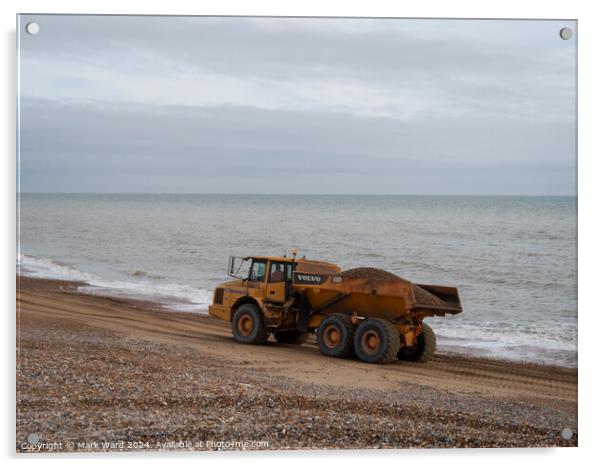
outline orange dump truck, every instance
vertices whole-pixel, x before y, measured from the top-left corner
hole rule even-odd
[[[453,287],[415,284],[382,270],[371,268],[359,268],[343,271],[337,265],[322,261],[298,259],[294,253],[291,257],[230,257],[228,273],[234,280],[223,283],[216,288],[209,312],[212,316],[230,322],[234,338],[241,343],[265,344],[271,333],[277,342],[285,344],[302,344],[310,333],[315,332],[321,354],[336,357],[348,357],[355,354],[362,361],[373,363],[388,363],[395,359],[426,362],[433,354],[437,343],[433,330],[423,321],[426,317],[460,313],[462,309],[457,289]]]

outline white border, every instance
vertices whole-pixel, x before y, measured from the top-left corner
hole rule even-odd
[[[586,462],[596,458],[597,436],[600,431],[600,336],[602,332],[600,281],[601,209],[598,205],[602,173],[600,169],[602,153],[598,136],[602,132],[600,119],[596,118],[600,112],[600,85],[602,78],[600,67],[601,21],[594,1],[538,1],[512,0],[482,2],[471,0],[410,2],[370,0],[308,0],[291,2],[254,0],[228,0],[209,2],[186,0],[159,1],[155,0],[53,1],[4,0],[0,2],[3,44],[2,51],[3,108],[0,141],[4,142],[2,212],[4,221],[1,264],[4,323],[3,362],[6,372],[3,379],[2,389],[4,414],[0,436],[3,455],[11,462],[15,461],[14,389],[15,297],[14,281],[15,271],[15,36],[15,13],[184,14],[209,15],[362,16],[427,17],[540,18],[579,19],[579,313],[579,449],[451,450],[424,450],[316,452],[220,453],[178,455],[174,462],[204,462],[217,460],[231,464],[244,462],[257,465],[304,464],[318,461],[356,463],[421,463],[431,461],[448,466],[461,465],[507,465],[519,461],[544,462],[548,465],[560,465]],[[108,457],[97,455],[87,457],[85,462],[127,464],[137,456],[127,454]],[[62,455],[30,458],[24,462],[41,462],[60,465],[70,461],[81,462],[81,457]],[[165,455],[144,455],[144,463],[161,465],[167,460]],[[21,463],[26,456],[18,456]]]

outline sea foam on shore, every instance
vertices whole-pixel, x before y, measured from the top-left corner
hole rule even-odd
[[[17,269],[19,274],[30,277],[82,282],[86,284],[79,287],[79,292],[99,295],[131,298],[150,299],[176,311],[184,311],[206,313],[212,298],[212,292],[201,288],[195,288],[189,285],[170,283],[160,279],[145,277],[139,274],[130,281],[105,279],[95,274],[81,271],[67,264],[46,258],[35,257],[28,255],[20,255],[17,262]]]

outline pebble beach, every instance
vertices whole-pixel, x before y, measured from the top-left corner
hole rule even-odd
[[[428,364],[400,362],[383,366],[321,356],[312,340],[302,346],[287,345],[245,346],[233,342],[227,325],[209,317],[169,311],[154,303],[82,294],[77,291],[78,283],[17,277],[17,452],[76,452],[156,450],[352,449],[357,448],[535,447],[577,446],[577,370],[439,354]],[[562,429],[571,429],[569,440],[560,435]]]

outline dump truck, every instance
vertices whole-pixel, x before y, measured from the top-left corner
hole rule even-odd
[[[431,327],[423,321],[427,317],[459,314],[462,310],[457,288],[437,285],[415,284],[383,270],[372,268],[357,268],[343,271],[337,264],[298,257],[295,250],[291,256],[269,256],[229,257],[228,275],[234,279],[216,287],[209,311],[210,315],[230,323],[234,340],[247,344],[266,344],[270,335],[280,344],[303,344],[311,332],[315,334],[320,352],[327,356],[345,358],[355,356],[362,361],[372,363],[388,363],[396,359],[408,361],[426,362],[433,356],[436,346],[436,337]]]

